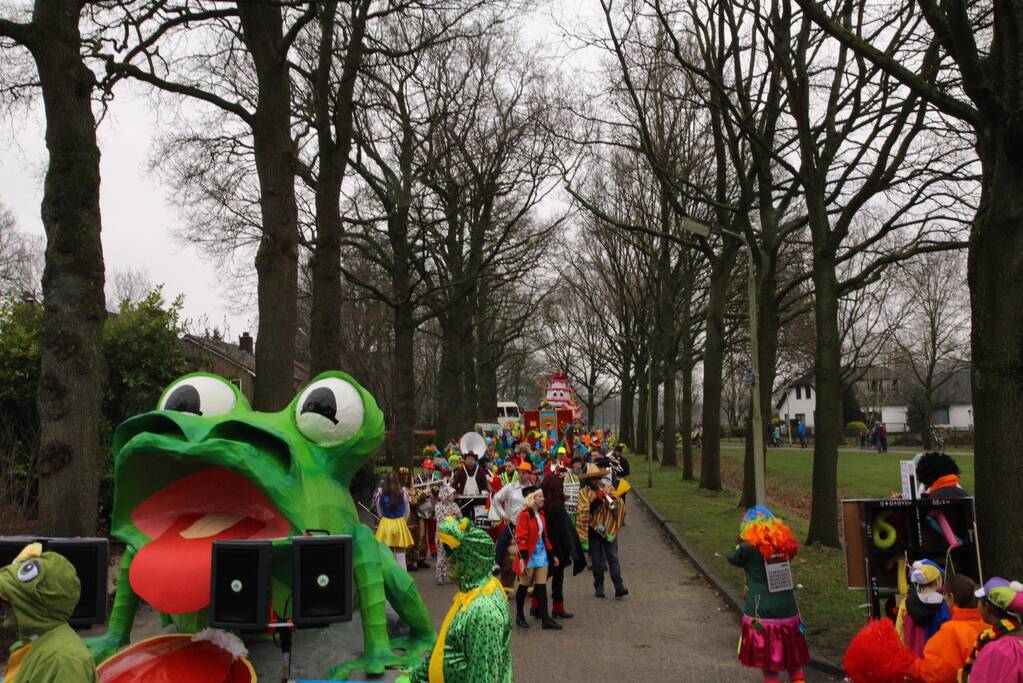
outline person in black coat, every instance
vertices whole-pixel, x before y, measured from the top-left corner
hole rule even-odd
[[[553,547],[552,553],[559,558],[559,565],[551,570],[551,594],[553,607],[551,615],[555,618],[568,619],[574,616],[565,610],[564,597],[564,578],[565,568],[571,564],[573,568],[573,575],[577,575],[585,570],[587,565],[585,555],[571,519],[564,505],[565,498],[563,479],[563,469],[559,469],[555,475],[546,476],[541,483],[541,489],[544,494],[544,512],[548,527],[548,537]]]

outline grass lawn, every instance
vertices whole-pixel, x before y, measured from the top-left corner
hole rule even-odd
[[[737,508],[741,483],[742,452],[722,451],[723,474],[726,486],[723,492],[702,492],[695,482],[682,482],[680,468],[663,468],[654,462],[652,488],[647,487],[646,458],[641,455],[631,455],[632,471],[631,482],[671,525],[692,550],[717,577],[741,595],[743,584],[742,571],[726,563],[725,555],[734,545],[743,512]],[[865,594],[847,589],[844,552],[839,549],[804,547],[792,563],[794,578],[798,585],[797,595],[811,646],[822,655],[839,662],[850,638],[866,619]],[[812,450],[772,450],[768,454],[768,499],[771,509],[792,527],[798,539],[806,538],[812,470]],[[839,457],[839,493],[841,498],[864,497],[884,497],[900,488],[898,461],[905,455],[843,452]],[[962,458],[963,484],[970,492],[973,488],[972,458]]]

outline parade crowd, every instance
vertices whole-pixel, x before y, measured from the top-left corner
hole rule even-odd
[[[504,429],[501,434],[479,432],[478,448],[462,451],[454,439],[442,450],[432,443],[425,447],[418,469],[401,468],[386,475],[374,495],[374,508],[379,520],[376,537],[393,550],[397,560],[411,572],[429,568],[433,559],[437,584],[450,581],[444,544],[438,541],[438,524],[446,519],[468,519],[472,526],[485,530],[495,543],[492,572],[514,596],[517,627],[530,628],[527,615],[539,620],[542,629],[562,629],[561,621],[574,617],[566,608],[564,584],[567,570],[577,575],[591,569],[595,597],[606,598],[605,575],[609,573],[615,598],[622,599],[630,593],[623,582],[617,539],[625,520],[629,467],[624,444],[616,442],[610,430],[575,427],[559,440],[548,432]]]

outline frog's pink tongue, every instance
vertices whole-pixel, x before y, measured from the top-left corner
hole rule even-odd
[[[216,540],[283,537],[288,534],[291,525],[276,510],[263,493],[241,476],[220,468],[214,468],[191,475],[168,486],[141,503],[131,515],[137,527],[153,539],[142,547],[132,562],[129,571],[130,584],[135,593],[157,610],[167,614],[186,614],[206,608],[210,601],[212,543]]]

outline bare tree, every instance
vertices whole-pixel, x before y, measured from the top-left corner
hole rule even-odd
[[[259,327],[257,334],[255,408],[277,411],[291,400],[296,350],[299,242],[298,208],[294,184],[295,147],[292,135],[292,68],[288,58],[301,31],[315,19],[322,3],[311,3],[299,10],[282,3],[238,2],[234,5],[184,1],[155,3],[144,12],[126,14],[131,28],[125,32],[126,42],[112,43],[114,50],[104,55],[108,74],[107,87],[124,78],[139,80],[162,91],[191,98],[227,115],[231,123],[239,128],[237,135],[224,135],[214,140],[233,149],[249,147],[259,190],[259,241],[254,263],[259,281],[258,291]],[[177,44],[171,59],[164,56],[160,49],[169,43]],[[187,32],[189,41],[176,41]]]
[[[796,0],[805,13],[837,39],[907,87],[947,117],[959,120],[971,129],[982,170],[980,199],[971,230],[968,267],[971,301],[971,336],[976,438],[978,520],[988,530],[983,552],[986,568],[1007,575],[1023,571],[1023,558],[1010,550],[1015,542],[1012,528],[999,521],[1019,509],[1011,492],[1023,479],[1023,464],[1011,455],[1023,436],[1023,429],[1017,417],[1023,410],[1023,388],[1018,381],[1023,365],[1018,349],[1023,345],[1023,311],[1005,292],[1013,291],[1023,275],[1023,266],[1014,255],[1020,252],[1020,203],[1023,169],[1016,151],[1023,136],[1023,125],[1016,113],[1023,86],[1023,73],[1016,66],[1020,50],[1017,37],[1023,33],[1023,10],[1015,0],[996,0],[992,4],[955,0],[938,4],[929,0],[898,3],[904,13],[922,17],[925,23],[919,29],[920,39],[931,45],[932,59],[921,60],[899,47],[888,31],[866,36],[852,31],[828,5],[809,0]]]
[[[154,286],[147,270],[140,268],[128,267],[114,270],[109,284],[108,307],[116,311],[119,306],[125,303],[130,304],[137,304],[153,291]]]
[[[898,272],[900,295],[891,313],[899,312],[892,338],[898,352],[898,366],[908,384],[900,388],[904,396],[918,394],[922,410],[921,430],[924,448],[933,448],[932,418],[938,390],[955,376],[956,371],[969,365],[969,313],[967,300],[963,295],[966,288],[964,259],[941,255],[925,255],[903,265]]]
[[[42,274],[44,245],[40,239],[26,234],[18,229],[13,213],[0,203],[0,298],[14,296],[26,296],[37,299],[40,295],[40,279]]]

